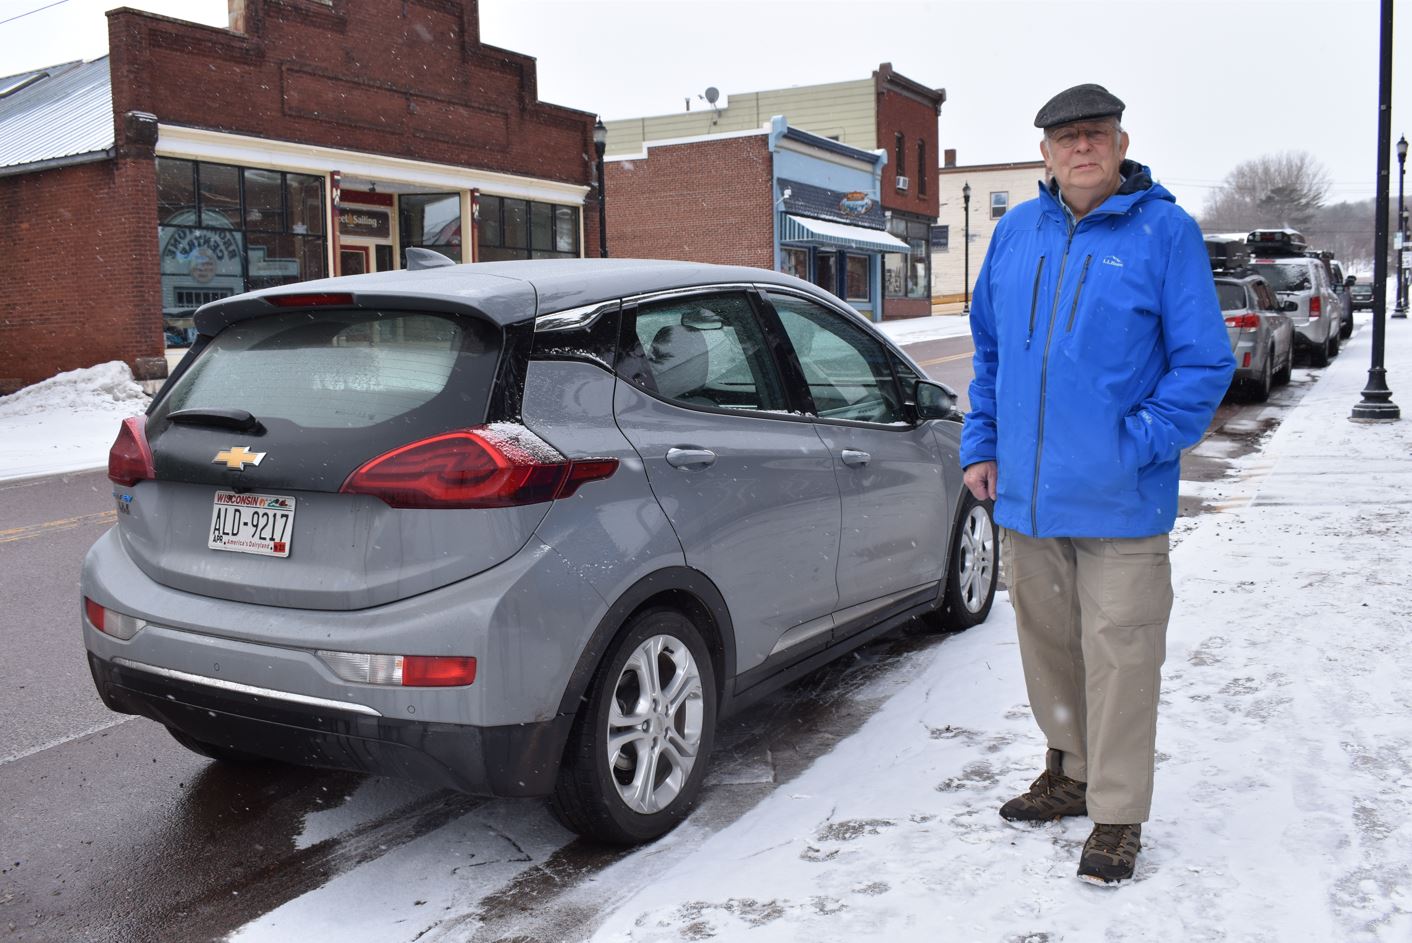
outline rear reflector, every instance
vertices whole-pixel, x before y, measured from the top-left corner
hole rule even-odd
[[[315,653],[339,678],[349,682],[381,685],[415,687],[441,687],[470,685],[475,681],[477,661],[473,656],[411,656],[340,652],[321,650]]]
[[[145,414],[124,419],[114,443],[110,450],[108,464],[108,477],[116,484],[131,488],[138,480],[147,480],[155,477],[152,454],[145,435]]]
[[[1259,319],[1258,315],[1252,314],[1230,316],[1225,318],[1225,323],[1230,327],[1245,329],[1259,328]]]
[[[1251,352],[1246,352],[1243,357],[1243,361],[1242,368],[1249,368],[1251,364]]]
[[[101,606],[89,598],[84,597],[84,609],[86,618],[97,630],[117,639],[129,640],[148,624],[145,620]]]
[[[294,293],[290,294],[267,296],[265,300],[274,305],[282,307],[352,306],[354,296],[350,293]]]
[[[339,490],[343,493],[373,495],[394,508],[487,508],[529,505],[569,496],[584,483],[609,477],[617,470],[618,460],[597,458],[570,461],[528,429],[515,424],[501,423],[442,434],[405,445],[370,460],[351,474]]]

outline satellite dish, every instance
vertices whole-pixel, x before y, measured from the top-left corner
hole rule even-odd
[[[710,104],[714,106],[719,98],[719,90],[714,87],[707,87],[704,94],[705,100]]]

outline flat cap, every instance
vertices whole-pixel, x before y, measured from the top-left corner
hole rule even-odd
[[[1094,84],[1082,84],[1067,89],[1052,97],[1037,113],[1034,123],[1036,128],[1047,129],[1077,121],[1108,117],[1121,118],[1125,106],[1123,102],[1100,85]]]

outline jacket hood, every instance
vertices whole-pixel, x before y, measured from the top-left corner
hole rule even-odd
[[[1175,203],[1175,198],[1165,187],[1153,181],[1150,168],[1130,159],[1123,159],[1118,170],[1124,179],[1118,190],[1095,209],[1094,213],[1126,213],[1138,204],[1152,200],[1162,200]],[[1047,212],[1057,215],[1062,220],[1065,214],[1061,205],[1057,178],[1051,178],[1046,185],[1043,181],[1039,185],[1041,202]]]

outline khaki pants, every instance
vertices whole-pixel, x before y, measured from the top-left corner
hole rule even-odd
[[[1153,784],[1156,720],[1167,625],[1172,603],[1168,535],[1129,539],[1033,538],[1006,530],[1003,550],[1010,596],[1017,618],[1019,644],[1031,709],[1051,749],[1062,752],[1063,775],[1088,783],[1087,804],[1091,820],[1104,824],[1141,823],[1149,817]]]

